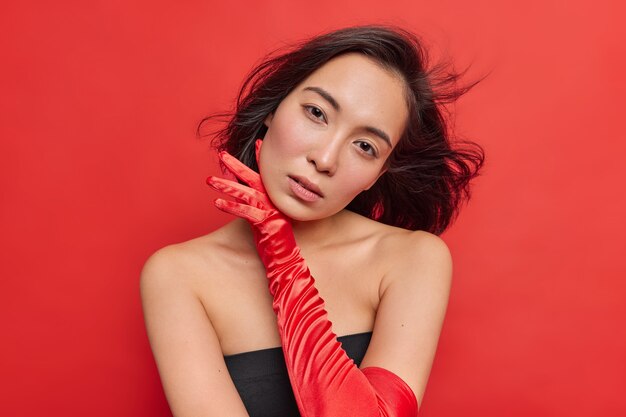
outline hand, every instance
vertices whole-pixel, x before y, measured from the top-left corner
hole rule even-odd
[[[245,219],[251,224],[258,253],[267,271],[269,279],[293,262],[300,259],[300,252],[294,237],[289,218],[283,214],[274,206],[269,197],[262,182],[260,175],[226,152],[221,152],[219,156],[224,165],[239,179],[249,185],[245,186],[236,182],[211,176],[207,177],[207,184],[218,191],[234,198],[237,201],[230,201],[219,198],[215,200],[216,207],[223,211]],[[255,144],[256,158],[258,164],[262,140],[258,139]],[[270,279],[270,290],[274,295],[275,287]]]
[[[236,182],[212,176],[207,177],[207,184],[217,190],[233,197],[239,201],[237,202],[224,200],[220,198],[215,200],[215,204],[217,208],[225,212],[244,218],[254,224],[262,221],[266,219],[277,211],[266,192],[259,173],[257,173],[226,152],[220,152],[219,157],[222,162],[227,168],[231,172],[239,179],[249,185],[247,186],[243,185]],[[258,164],[262,140],[257,139],[255,146],[256,159]]]

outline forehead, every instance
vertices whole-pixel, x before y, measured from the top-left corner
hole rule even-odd
[[[341,119],[348,122],[371,125],[384,130],[391,136],[392,142],[395,144],[403,132],[408,114],[405,95],[405,82],[398,75],[383,67],[375,61],[359,53],[348,53],[332,59],[319,68],[297,86],[294,92],[299,95],[315,97],[317,93],[310,91],[302,91],[307,87],[320,87],[328,92],[339,103]]]

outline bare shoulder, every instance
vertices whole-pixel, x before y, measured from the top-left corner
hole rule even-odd
[[[147,259],[141,272],[140,285],[143,311],[147,333],[168,402],[173,414],[178,416],[219,415],[246,416],[245,409],[229,376],[223,358],[218,336],[198,294],[198,283],[205,265],[214,265],[218,268],[219,251],[228,250],[228,246],[220,243],[222,238],[219,232],[181,243],[169,245],[156,251]],[[221,402],[215,402],[211,398],[220,398]],[[209,276],[219,276],[209,272]],[[207,391],[213,396],[206,396]]]
[[[389,278],[402,278],[411,280],[431,278],[449,282],[452,275],[452,258],[449,248],[442,238],[432,233],[421,230],[413,231],[380,223],[356,214],[351,214],[352,230],[360,230],[359,235],[354,239],[362,242],[367,240],[371,241],[371,256],[381,261],[388,272],[381,283],[383,287],[389,284]],[[397,273],[403,271],[413,271],[410,273]]]
[[[182,242],[168,245],[155,251],[146,261],[143,267],[141,277],[141,286],[145,285],[145,281],[168,281],[173,284],[183,285],[197,292],[202,285],[212,277],[216,279],[224,275],[219,273],[226,268],[230,268],[233,262],[246,262],[248,257],[253,257],[254,253],[245,243],[246,239],[240,238],[247,232],[240,222],[235,221],[227,224],[211,233]]]
[[[443,239],[436,235],[429,232],[419,230],[415,231],[404,231],[391,231],[384,235],[380,242],[383,251],[387,254],[390,261],[389,272],[386,277],[390,279],[413,280],[433,280],[442,285],[449,285],[452,277],[452,258],[449,248]],[[383,280],[382,285],[390,285],[389,280]]]
[[[146,285],[147,281],[154,281],[167,279],[177,281],[182,284],[184,281],[188,281],[189,276],[188,272],[194,270],[193,266],[198,262],[197,253],[186,243],[181,243],[171,244],[157,250],[145,261],[141,274],[141,282],[142,286]]]

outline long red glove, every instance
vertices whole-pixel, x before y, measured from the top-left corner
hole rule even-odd
[[[264,189],[260,176],[228,153],[222,152],[220,158],[227,168],[250,187],[232,181],[213,177],[207,178],[207,183],[217,190],[235,198],[238,201],[216,200],[215,205],[221,210],[248,220],[252,227],[258,252],[266,269],[270,292],[274,298],[273,307],[276,314],[287,368],[296,401],[302,417],[343,417],[347,416],[370,417],[416,417],[418,410],[417,400],[409,386],[395,374],[383,368],[377,367],[358,368],[342,348],[331,328],[323,301],[314,285],[314,281],[296,243],[289,219],[275,208]],[[261,142],[257,140],[257,162]]]

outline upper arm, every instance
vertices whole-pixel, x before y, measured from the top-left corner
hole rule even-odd
[[[177,417],[222,416],[244,416],[248,415],[230,377],[225,364],[217,336],[200,300],[191,284],[189,261],[175,246],[169,246],[154,253],[146,262],[141,273],[140,284],[142,304],[147,332],[166,396],[173,415]]]
[[[381,285],[381,296],[371,341],[360,367],[375,366],[384,368],[396,374],[410,386],[420,405],[424,393],[434,358],[448,302],[452,273],[452,261],[448,247],[443,240],[432,234],[424,232],[412,232],[410,239],[411,243],[401,250],[402,255],[396,258],[395,266],[386,275]]]

